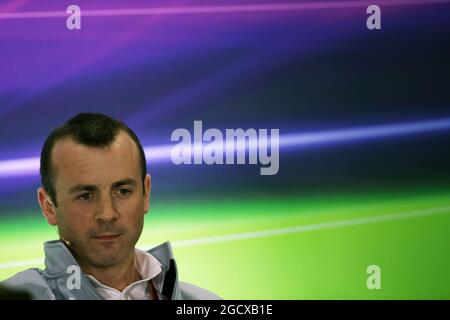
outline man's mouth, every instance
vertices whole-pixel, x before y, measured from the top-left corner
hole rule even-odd
[[[121,236],[121,234],[102,234],[104,235],[99,235],[91,237],[94,238],[95,240],[104,241],[113,241],[115,240]]]

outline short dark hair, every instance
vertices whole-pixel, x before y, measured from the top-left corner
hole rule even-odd
[[[40,165],[40,171],[42,186],[50,196],[55,206],[57,206],[56,195],[56,191],[54,185],[54,176],[53,167],[51,161],[51,154],[56,142],[65,138],[70,138],[83,145],[102,148],[108,147],[113,142],[120,131],[126,132],[136,144],[139,151],[141,170],[141,175],[143,186],[147,172],[145,154],[142,146],[136,134],[125,124],[106,115],[99,113],[79,113],[61,126],[54,129],[49,135],[45,141],[41,152]]]

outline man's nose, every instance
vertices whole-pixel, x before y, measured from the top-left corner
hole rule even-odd
[[[119,216],[116,208],[113,201],[112,197],[108,196],[105,196],[101,202],[101,204],[96,213],[95,218],[96,222],[103,223],[113,222],[113,221],[117,220],[118,216]]]

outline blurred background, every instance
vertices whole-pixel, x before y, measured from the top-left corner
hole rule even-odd
[[[450,299],[450,66],[450,1],[285,1],[263,0],[241,1],[20,1],[0,1],[0,281],[26,268],[42,266],[42,243],[57,236],[44,220],[36,200],[36,190],[39,186],[39,155],[43,142],[51,130],[79,112],[102,112],[126,122],[136,132],[147,151],[148,170],[152,176],[151,210],[139,245],[143,249],[170,239],[182,279],[207,288],[227,299]],[[192,132],[194,120],[202,120],[205,128],[280,128],[281,145],[279,174],[261,177],[258,165],[174,165],[168,156],[159,156],[159,147],[175,145],[169,140],[174,129],[185,128]],[[81,9],[81,30],[66,29],[66,7],[76,3]],[[366,8],[373,3],[381,7],[381,30],[368,30]],[[381,290],[369,290],[366,284],[370,264],[381,268]]]

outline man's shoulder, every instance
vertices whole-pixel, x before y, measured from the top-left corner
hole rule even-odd
[[[1,285],[8,289],[19,291],[25,291],[31,294],[32,298],[40,300],[55,299],[51,289],[41,273],[40,269],[29,269],[24,271],[20,272],[4,281],[1,282]],[[223,300],[217,295],[210,291],[192,284],[180,281],[179,283],[180,297],[183,300]]]
[[[222,298],[210,291],[188,283],[180,281],[179,284],[180,292],[183,300],[222,300]]]
[[[19,272],[13,276],[3,281],[2,282],[3,285],[10,286],[26,285],[27,284],[43,281],[41,274],[39,269],[36,269],[32,268],[34,269],[29,269]]]
[[[33,299],[52,299],[52,292],[46,280],[42,277],[40,269],[28,269],[18,273],[11,277],[1,282],[1,285],[14,290],[22,290],[27,292],[31,294]]]

